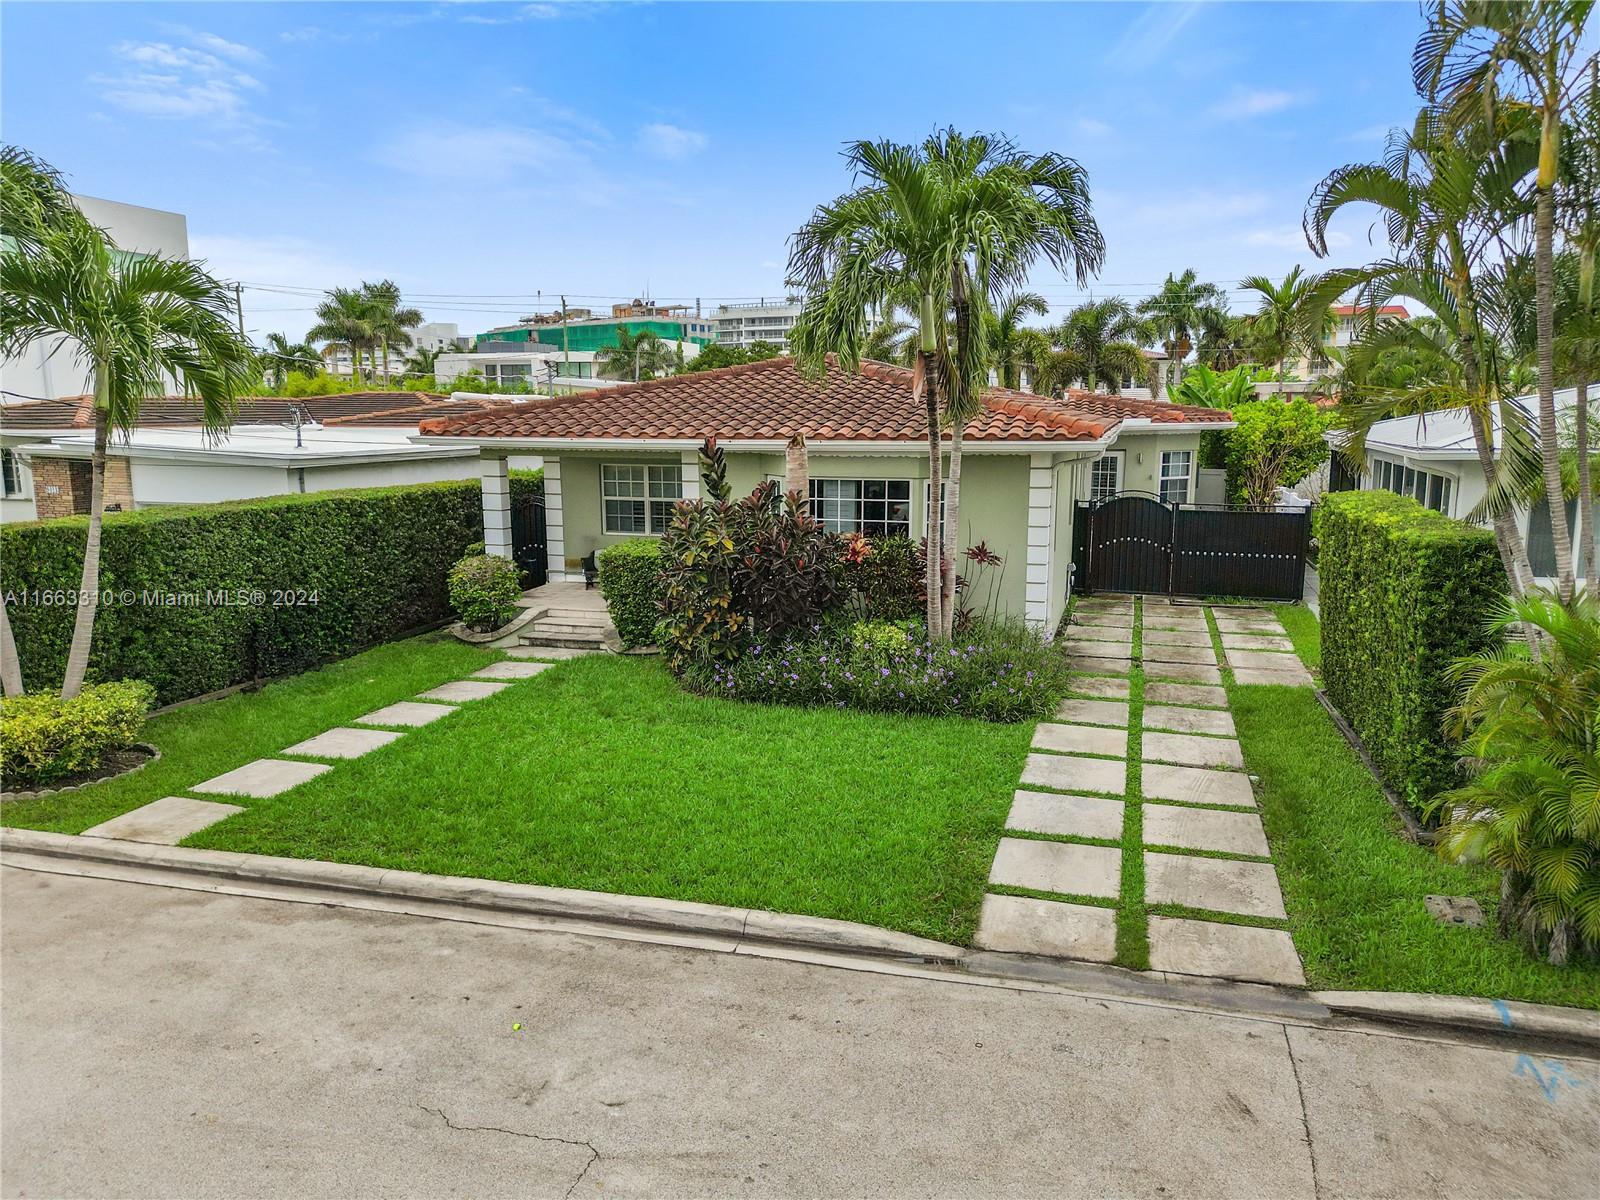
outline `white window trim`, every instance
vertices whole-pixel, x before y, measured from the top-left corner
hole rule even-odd
[[[25,500],[31,498],[31,473],[27,471],[20,457],[11,448],[6,448],[4,454],[11,459],[13,477],[17,484],[16,490],[3,490],[3,498],[10,500]],[[3,481],[0,481],[0,489],[3,489]]]
[[[1160,452],[1156,481],[1158,498],[1167,503],[1191,503],[1194,492],[1197,452],[1191,449],[1165,450]],[[1168,480],[1175,481],[1180,478],[1184,480],[1184,489],[1182,498],[1175,501],[1167,500],[1163,489]],[[1168,460],[1178,455],[1187,456],[1187,470],[1181,475],[1167,475]]]
[[[926,507],[921,514],[916,511],[914,480],[906,477],[866,476],[810,476],[809,486],[820,482],[867,483],[904,483],[908,486],[905,501],[907,508],[907,531],[905,535],[915,541],[920,517],[925,525]],[[818,500],[826,498],[811,496],[810,500],[812,516],[826,529],[817,507]],[[858,499],[858,519],[863,501]]]
[[[1111,495],[1101,499],[1109,499],[1122,493],[1124,489],[1126,460],[1126,450],[1115,449],[1105,451],[1099,458],[1091,462],[1087,478],[1088,484],[1088,501],[1093,504],[1097,499],[1095,489],[1094,468],[1108,458],[1116,464],[1116,485]]]
[[[600,464],[599,477],[601,500],[602,534],[606,536],[635,537],[661,537],[665,532],[665,523],[661,529],[651,529],[651,504],[669,500],[675,505],[682,497],[682,464],[609,462]],[[641,531],[612,529],[609,525],[609,518],[606,508],[607,501],[638,502],[642,497],[608,494],[605,473],[608,468],[629,470],[640,467],[645,473],[643,502],[645,506],[645,529]],[[670,497],[651,497],[650,490],[652,472],[660,472],[678,487],[677,495]]]
[[[1453,516],[1460,493],[1461,481],[1458,473],[1436,469],[1434,464],[1419,466],[1401,456],[1393,456],[1374,453],[1369,458],[1367,477],[1367,490],[1385,490],[1416,499],[1413,493],[1401,492],[1381,481],[1383,465],[1388,465],[1391,473],[1391,484],[1393,472],[1410,470],[1416,475],[1436,477],[1449,484],[1449,495],[1441,508],[1435,510],[1446,516]],[[1430,507],[1425,497],[1417,502]],[[1432,486],[1430,481],[1425,488],[1425,496]]]

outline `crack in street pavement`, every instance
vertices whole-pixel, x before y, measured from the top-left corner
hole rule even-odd
[[[423,1111],[438,1117],[449,1130],[464,1132],[491,1132],[545,1142],[583,1148],[589,1151],[590,1157],[562,1196],[569,1197],[586,1176],[588,1172],[601,1155],[591,1142],[546,1135],[494,1126],[476,1126],[458,1125],[440,1108],[436,1108],[418,1103],[418,1107]]]

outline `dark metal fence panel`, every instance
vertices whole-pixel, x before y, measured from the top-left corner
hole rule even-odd
[[[513,499],[511,520],[513,560],[531,577],[531,586],[541,586],[547,581],[548,573],[545,499],[540,495],[527,495]]]
[[[1174,550],[1171,594],[1201,596],[1236,596],[1297,601],[1302,598],[1309,525],[1308,511],[1291,512],[1181,508],[1174,514]]]
[[[1166,593],[1170,578],[1173,526],[1169,507],[1151,496],[1124,494],[1090,506],[1089,523],[1090,550],[1088,590]]]

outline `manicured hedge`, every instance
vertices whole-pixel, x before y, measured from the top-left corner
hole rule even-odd
[[[1458,783],[1457,748],[1445,733],[1445,715],[1454,699],[1445,671],[1456,658],[1482,650],[1493,641],[1484,624],[1505,581],[1491,531],[1429,511],[1414,500],[1381,490],[1332,493],[1319,504],[1314,523],[1319,543],[1322,667],[1325,691],[1360,736],[1386,783],[1413,806]]]
[[[652,644],[654,628],[662,616],[659,601],[662,591],[660,579],[661,545],[658,539],[634,539],[603,549],[597,557],[598,583],[624,648]]]
[[[231,503],[142,510],[105,516],[102,549],[102,606],[97,618],[90,668],[91,680],[144,679],[153,685],[162,705],[250,680],[300,671],[452,616],[445,582],[449,569],[482,534],[480,484],[470,480],[398,487],[291,495]],[[75,610],[51,593],[75,593],[80,581],[88,518],[72,517],[0,529],[0,567],[25,680],[30,689],[57,688],[62,678]],[[514,493],[532,484],[513,480]]]

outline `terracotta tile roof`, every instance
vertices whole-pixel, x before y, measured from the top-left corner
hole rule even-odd
[[[291,424],[296,407],[315,420],[321,422],[402,409],[408,410],[450,403],[444,396],[432,393],[394,392],[359,392],[307,398],[251,397],[241,398],[235,424]],[[0,406],[0,428],[22,430],[88,429],[93,427],[93,396],[87,395],[60,399],[10,403]],[[146,399],[140,406],[139,426],[190,426],[200,424],[200,401],[189,397],[171,396]],[[424,414],[420,413],[407,419],[387,423],[409,426]],[[363,421],[369,425],[381,425],[384,421]]]
[[[322,424],[335,427],[413,427],[423,419],[442,415],[462,415],[485,411],[505,406],[506,400],[474,398],[459,400],[436,400],[369,412],[322,418]]]
[[[859,375],[843,371],[831,357],[820,381],[804,378],[792,358],[785,357],[494,409],[478,414],[424,419],[419,427],[422,434],[479,438],[582,439],[739,439],[784,440],[798,432],[814,440],[920,441],[926,438],[925,415],[911,400],[911,370],[872,361],[863,362]],[[986,393],[984,409],[963,431],[973,441],[1095,441],[1131,416],[1165,422],[1230,420],[1226,413],[1082,392],[1063,400],[995,387]]]
[[[1365,315],[1369,310],[1368,306],[1346,305],[1337,305],[1332,308],[1333,314],[1337,316],[1346,316]],[[1382,305],[1378,310],[1378,316],[1393,316],[1405,319],[1410,317],[1408,309],[1402,305]]]

